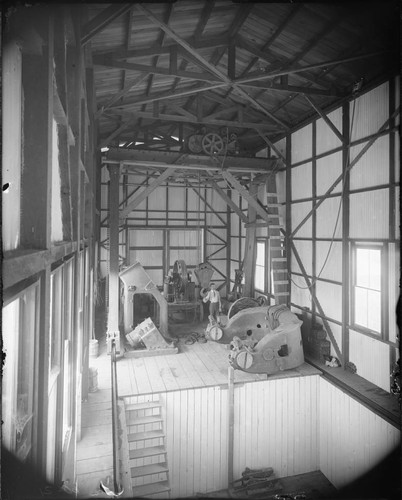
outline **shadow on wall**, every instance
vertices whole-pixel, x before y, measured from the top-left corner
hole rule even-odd
[[[402,475],[401,464],[401,449],[397,448],[380,463],[366,474],[340,490],[336,498],[347,500],[363,499],[382,500],[400,500],[402,492],[401,485]]]

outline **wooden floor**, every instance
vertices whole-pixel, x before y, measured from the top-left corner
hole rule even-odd
[[[205,324],[176,324],[171,335],[178,338],[179,354],[138,358],[120,357],[117,362],[118,397],[148,394],[192,388],[215,386],[228,386],[228,350],[226,346],[210,341],[206,343],[195,342],[191,345],[186,345],[185,340],[191,332],[204,332]],[[111,488],[112,478],[111,373],[110,356],[107,354],[105,336],[99,342],[99,356],[90,358],[89,366],[97,371],[94,387],[95,391],[89,393],[87,401],[82,405],[82,433],[77,448],[77,484],[79,497],[95,496],[106,497],[99,487],[101,481]],[[315,375],[320,371],[306,363],[296,369],[271,375],[269,379]],[[234,384],[250,383],[257,380],[267,380],[267,374],[251,374],[235,370],[234,375]]]

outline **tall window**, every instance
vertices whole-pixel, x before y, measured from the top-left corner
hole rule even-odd
[[[380,334],[382,329],[382,282],[382,266],[382,249],[369,247],[356,246],[354,254],[353,313],[353,321],[354,325],[359,326]]]
[[[255,267],[254,284],[255,290],[265,293],[266,289],[266,240],[262,240],[257,240],[256,245],[256,260]]]

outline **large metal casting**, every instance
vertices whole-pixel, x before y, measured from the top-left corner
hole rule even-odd
[[[224,344],[230,344],[229,362],[236,369],[253,373],[263,373],[272,374],[280,371],[292,369],[304,363],[304,358],[300,328],[302,321],[284,305],[265,307],[253,307],[238,311],[235,315],[231,317],[225,326],[217,324],[210,326],[207,330],[207,335],[211,340]]]

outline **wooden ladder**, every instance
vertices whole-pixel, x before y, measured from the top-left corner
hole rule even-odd
[[[289,305],[289,284],[287,263],[286,252],[284,242],[284,236],[281,231],[278,197],[277,193],[275,177],[268,179],[266,187],[267,204],[267,208],[271,222],[268,226],[268,230],[270,251],[271,271],[272,269],[273,291],[276,305],[282,304]]]
[[[130,398],[125,398],[125,420],[127,432],[126,437],[128,446],[127,455],[130,482],[133,496],[135,497],[170,498],[169,470],[167,460],[167,453],[165,441],[164,422],[161,402],[157,400],[133,403],[127,402]]]

